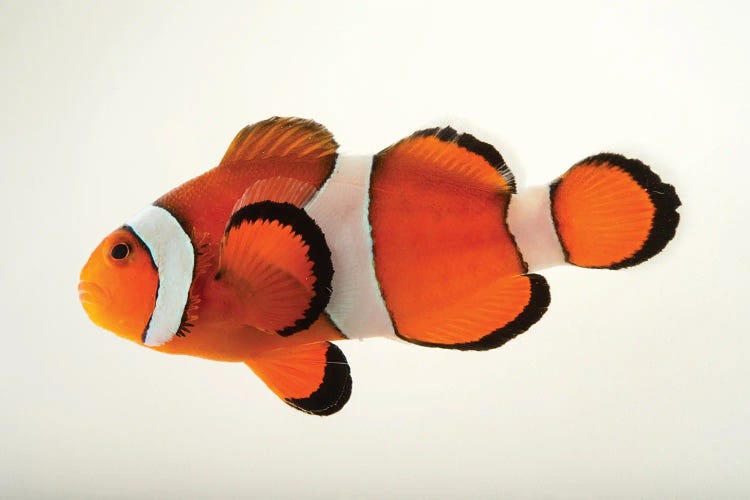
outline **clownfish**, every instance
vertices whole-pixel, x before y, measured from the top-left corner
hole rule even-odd
[[[370,157],[338,157],[335,138],[322,126],[310,120],[275,117],[241,129],[218,166],[172,190],[130,218],[97,246],[80,273],[79,298],[92,322],[131,341],[157,351],[246,364],[284,403],[309,414],[328,415],[341,410],[351,395],[352,379],[346,358],[334,341],[382,336],[425,346],[464,350],[486,350],[499,347],[537,323],[551,303],[547,280],[533,271],[564,263],[587,268],[619,269],[639,264],[660,252],[673,237],[679,221],[677,192],[641,161],[608,152],[583,159],[549,185],[517,193],[514,176],[494,146],[448,127],[422,130]]]

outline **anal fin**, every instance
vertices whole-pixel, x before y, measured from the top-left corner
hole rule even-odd
[[[407,341],[421,345],[462,350],[486,350],[498,347],[522,333],[539,320],[546,311],[550,302],[549,288],[544,278],[536,273],[499,279],[489,287],[479,290],[475,294],[464,297],[457,297],[453,303],[437,307],[418,316],[394,318],[394,324],[398,336]]]

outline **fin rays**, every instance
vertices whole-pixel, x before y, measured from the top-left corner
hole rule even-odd
[[[309,158],[313,159],[334,156],[338,145],[331,134],[321,125],[313,121],[297,118],[274,117],[244,128],[235,137],[220,164],[226,164],[243,160],[277,158]]]
[[[638,264],[659,253],[674,236],[680,215],[675,211],[681,204],[673,186],[662,182],[659,176],[640,161],[609,153],[604,153],[587,158],[576,164],[551,185],[550,190],[554,223],[569,262],[582,267],[618,269]]]
[[[315,322],[324,310],[330,298],[333,272],[330,251],[321,230],[303,210],[290,204],[266,201],[245,206],[235,213],[228,224],[222,246],[221,266],[217,276],[233,288],[246,306],[246,323],[264,331],[274,331],[282,336],[288,336],[308,328]]]
[[[370,190],[370,220],[376,274],[381,292],[397,335],[407,341],[427,346],[469,350],[481,350],[497,347],[527,328],[541,317],[549,303],[549,293],[545,280],[539,275],[524,275],[526,269],[505,222],[510,195],[515,191],[515,181],[500,154],[491,146],[467,134],[459,134],[452,128],[422,130],[378,154],[374,159]]]
[[[340,410],[349,400],[352,388],[352,380],[349,365],[343,353],[336,345],[329,342],[315,342],[271,350],[249,359],[246,363],[268,386],[274,393],[290,406],[305,413],[322,416],[330,415]]]
[[[467,300],[448,310],[440,311],[430,319],[429,323],[407,322],[397,330],[397,336],[410,342],[429,347],[438,347],[462,350],[486,350],[499,347],[525,331],[540,319],[546,311],[550,302],[549,286],[541,275],[529,274],[522,276],[500,280],[494,291],[485,291],[475,298],[479,304]]]

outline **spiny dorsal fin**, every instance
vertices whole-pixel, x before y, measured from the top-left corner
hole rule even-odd
[[[313,121],[299,118],[274,117],[245,127],[238,133],[230,145],[222,160],[221,165],[242,161],[278,158],[301,159],[335,159],[337,145],[332,135],[325,127]]]

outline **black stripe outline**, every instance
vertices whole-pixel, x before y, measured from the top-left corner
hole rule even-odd
[[[198,260],[201,254],[200,249],[197,248],[192,233],[187,230],[189,226],[186,222],[181,214],[177,213],[171,208],[165,206],[158,200],[152,204],[165,210],[173,216],[187,236],[193,248],[193,254],[194,258],[193,265],[193,270],[191,280],[191,285],[188,291],[188,295],[179,326],[177,331],[174,335],[178,337],[186,337],[191,331],[194,326],[194,324],[188,322],[188,311],[194,297],[192,288],[196,280],[198,265]],[[145,342],[145,333],[144,340]]]
[[[192,286],[195,281],[197,265],[198,253],[191,233],[186,230],[187,225],[181,215],[175,214],[173,210],[163,205],[158,200],[151,205],[165,210],[175,219],[183,231],[187,235],[193,250],[193,268],[191,280],[191,286],[188,291],[188,295],[177,331],[172,336],[185,337],[194,325],[188,322],[187,312],[191,302]],[[133,234],[146,250],[150,258],[153,267],[157,273],[158,284],[155,299],[158,299],[160,287],[160,275],[159,270],[155,263],[151,250],[145,242],[138,236],[133,228],[128,225],[122,227]],[[152,319],[153,311],[141,336],[142,343],[145,343],[148,329]]]
[[[156,300],[158,300],[161,282],[159,270],[155,263],[151,250],[147,244],[142,240],[131,226],[127,225],[123,225],[122,228],[128,231],[143,248],[148,256],[153,269],[156,271],[157,279],[157,286],[154,299],[156,305]],[[153,317],[153,310],[141,335],[141,339],[142,343],[145,343],[146,335]]]

